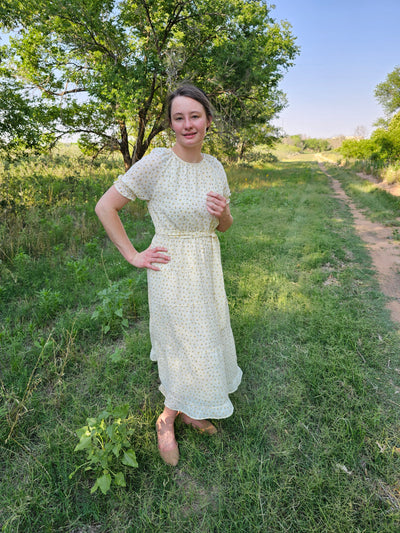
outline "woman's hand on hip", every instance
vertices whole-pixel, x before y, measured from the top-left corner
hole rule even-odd
[[[166,255],[167,249],[163,247],[151,247],[151,246],[143,251],[136,254],[131,262],[135,267],[140,268],[145,268],[157,271],[161,270],[157,266],[153,265],[158,263],[163,264],[170,262],[170,257]]]

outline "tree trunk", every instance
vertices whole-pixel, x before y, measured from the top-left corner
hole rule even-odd
[[[246,143],[245,140],[243,140],[241,146],[239,154],[239,159],[242,160],[244,156],[246,147]]]
[[[121,137],[121,141],[119,143],[119,147],[123,157],[125,170],[127,172],[132,165],[134,163],[130,154],[129,149],[128,134],[125,122],[121,120],[119,123]]]
[[[140,110],[138,115],[139,121],[137,136],[132,158],[132,164],[133,164],[142,158],[146,151],[147,147],[144,142],[144,138],[146,125],[146,110]]]

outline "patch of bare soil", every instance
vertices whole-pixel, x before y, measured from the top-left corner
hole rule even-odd
[[[363,179],[365,179],[375,184],[380,188],[386,191],[395,196],[400,196],[400,184],[398,183],[389,184],[389,183],[379,181],[376,177],[361,172],[356,174]]]
[[[390,310],[393,321],[400,323],[400,246],[395,244],[391,239],[392,235],[392,230],[386,227],[381,224],[369,221],[357,208],[341,187],[340,182],[328,174],[323,164],[318,162],[320,169],[330,178],[332,186],[336,196],[345,202],[349,207],[353,215],[355,223],[355,228],[361,238],[366,244],[372,259],[382,291],[389,299],[387,306]]]

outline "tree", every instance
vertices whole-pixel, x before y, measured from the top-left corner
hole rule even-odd
[[[341,154],[348,158],[363,159],[369,159],[384,162],[400,159],[400,111],[389,121],[387,127],[377,128],[372,134],[370,139],[350,139],[344,140],[340,149]]]
[[[392,72],[388,74],[386,79],[383,83],[378,84],[375,90],[375,96],[380,104],[382,105],[387,115],[391,116],[395,113],[400,110],[400,67],[396,67]]]
[[[41,99],[27,93],[22,83],[9,76],[7,72],[0,69],[0,153],[7,158],[11,158],[24,155],[25,152],[33,149],[40,151],[54,141],[54,136],[51,132],[54,126],[53,122],[54,116],[49,107],[43,105]],[[0,62],[2,53],[0,49]]]
[[[343,140],[341,147],[340,146],[339,151],[344,157],[352,159],[360,159],[362,160],[371,159],[376,150],[376,147],[373,141],[368,139],[356,139],[347,139]]]
[[[28,95],[22,86],[17,81],[4,79],[0,81],[0,153],[9,159],[16,157],[21,157],[27,152],[35,151],[39,152],[46,149],[55,142],[55,136],[53,131],[55,126],[50,108],[44,107],[38,99]]]
[[[0,24],[13,33],[7,46],[7,56],[3,63],[8,75],[23,83],[26,89],[41,95],[42,108],[47,105],[49,114],[59,122],[53,134],[79,133],[81,146],[88,150],[117,149],[121,152],[126,169],[143,156],[153,139],[166,128],[164,101],[169,90],[186,79],[198,84],[210,95],[218,112],[228,120],[231,142],[240,143],[251,131],[264,132],[265,141],[271,133],[270,121],[284,106],[286,100],[277,87],[284,73],[292,64],[299,51],[287,22],[278,23],[271,18],[270,7],[262,0],[26,0],[3,0],[0,7]]]

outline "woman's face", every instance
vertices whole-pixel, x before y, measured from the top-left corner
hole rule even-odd
[[[178,96],[173,99],[171,106],[171,120],[170,124],[176,135],[176,143],[181,147],[185,149],[197,147],[201,148],[207,129],[211,123],[211,119],[207,118],[206,111],[201,103],[189,97],[183,96]]]

